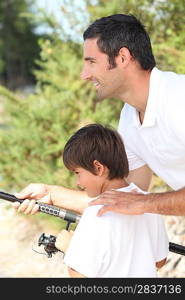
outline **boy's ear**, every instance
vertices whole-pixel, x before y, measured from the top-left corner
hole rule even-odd
[[[105,166],[101,164],[98,160],[94,160],[93,163],[95,171],[97,176],[101,176],[104,172],[105,170]]]

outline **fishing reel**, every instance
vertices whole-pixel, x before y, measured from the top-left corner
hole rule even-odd
[[[64,256],[64,252],[60,250],[55,247],[56,237],[52,235],[46,236],[45,233],[42,233],[40,237],[39,236],[38,245],[39,246],[43,245],[46,253],[43,253],[39,252],[32,248],[32,250],[40,254],[44,254],[48,256],[48,258],[51,258],[53,254],[54,254],[58,252],[62,252]],[[72,221],[68,219],[67,221],[66,227],[65,229],[69,231],[70,227],[70,224],[73,223],[74,220],[72,218]]]
[[[58,251],[63,252],[61,251],[55,247],[56,237],[52,235],[46,236],[45,233],[41,233],[43,234],[39,237],[38,243],[38,247],[39,246],[43,245],[47,256],[49,257],[47,258],[51,258],[53,254],[57,253]]]
[[[55,247],[56,237],[52,235],[46,236],[45,233],[42,233],[40,237],[39,236],[38,245],[39,246],[43,245],[47,256],[49,257],[47,258],[51,258],[53,254],[57,253],[59,251],[63,253],[63,254],[65,253]],[[66,227],[66,230],[69,230],[71,222],[68,220]],[[34,248],[33,250],[35,251]],[[38,251],[37,253],[39,253]]]
[[[67,221],[66,230],[69,230],[70,224],[73,223],[78,223],[81,217],[81,216],[71,211],[68,211],[55,206],[46,204],[41,202],[36,202],[39,206],[39,210],[40,212],[55,216]],[[55,247],[56,237],[52,235],[48,236],[47,236],[43,233],[40,237],[38,242],[38,246],[44,245],[44,250],[45,250],[48,257],[52,257],[52,254],[54,254],[59,251],[63,253],[63,252]],[[3,199],[12,202],[17,202],[21,203],[25,200],[24,199],[20,199],[11,194],[10,194],[0,191],[0,199]],[[40,254],[45,254],[45,253],[41,253],[32,248],[32,250]]]

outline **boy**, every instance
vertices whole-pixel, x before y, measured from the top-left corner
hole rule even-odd
[[[56,247],[61,250],[65,248],[63,243],[69,244],[64,259],[69,271],[70,277],[157,277],[157,269],[165,264],[167,254],[168,254],[169,243],[162,217],[158,215],[149,213],[141,215],[125,215],[117,213],[109,212],[100,217],[96,215],[101,206],[99,205],[86,207],[78,225],[73,234],[70,243],[71,232],[63,231],[57,238],[56,243]],[[98,124],[90,124],[80,129],[69,139],[64,148],[63,159],[65,166],[76,174],[77,178],[77,184],[91,197],[96,197],[107,190],[114,189],[119,191],[144,193],[135,185],[126,181],[128,174],[128,163],[122,139],[116,131]]]

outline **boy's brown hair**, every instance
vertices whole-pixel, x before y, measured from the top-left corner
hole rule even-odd
[[[129,172],[128,162],[123,142],[121,137],[118,132],[114,130],[109,127],[105,127],[100,124],[90,124],[79,129],[67,142],[64,148],[63,157],[63,161],[65,165],[68,169],[72,170],[78,167],[81,167],[87,170],[96,175],[95,169],[94,168],[93,161],[96,160],[107,167],[109,171],[109,175],[108,178],[110,179],[127,177]]]

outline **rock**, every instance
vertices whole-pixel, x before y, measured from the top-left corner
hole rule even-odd
[[[67,270],[67,268],[64,263],[62,253],[58,252],[51,258],[49,258],[45,255],[39,254],[33,251],[32,248],[40,252],[44,253],[44,249],[39,247],[38,246],[38,238],[43,233],[56,235],[59,233],[52,228],[51,224],[47,224],[41,220],[40,222],[33,216],[25,216],[22,214],[18,214],[12,207],[0,202],[0,238],[1,242],[0,253],[0,277],[69,277]],[[167,262],[158,272],[158,277],[185,278],[185,256],[180,255],[172,252],[170,252],[167,258]],[[170,242],[185,245],[185,217],[163,216]]]
[[[35,220],[33,223],[33,217],[25,216],[17,213],[13,208],[8,207],[8,210],[6,205],[0,203],[0,238],[1,242],[0,253],[0,277],[65,277],[69,277],[66,266],[64,265],[62,253],[58,252],[54,254],[52,258],[48,258],[46,255],[38,254],[31,249],[33,248],[42,253],[45,253],[43,248],[38,247],[38,238],[45,230],[41,223]],[[52,232],[52,227],[49,234],[57,234],[57,232]]]
[[[183,278],[185,278],[185,256],[181,255],[175,253],[170,251],[168,256],[166,265],[165,265],[158,271],[159,277]],[[167,233],[168,233],[169,241],[178,244],[185,246],[185,237],[184,233],[185,227],[185,217],[177,216],[163,216],[166,227]]]

